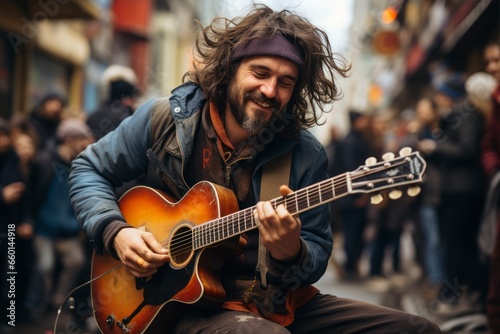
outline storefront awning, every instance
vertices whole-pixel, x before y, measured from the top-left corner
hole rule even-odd
[[[22,11],[25,16],[40,19],[44,18],[51,19],[99,19],[99,7],[90,0],[55,0],[51,1],[29,0],[15,0],[17,1],[9,0],[16,4]]]
[[[450,19],[448,24],[443,31],[444,42],[440,50],[445,54],[451,50],[478,19],[493,1],[489,0],[471,0],[469,1],[462,2],[460,6],[455,13]]]

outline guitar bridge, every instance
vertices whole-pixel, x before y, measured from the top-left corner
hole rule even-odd
[[[119,321],[117,322],[117,326],[121,329],[124,334],[129,334],[130,332],[130,327]]]

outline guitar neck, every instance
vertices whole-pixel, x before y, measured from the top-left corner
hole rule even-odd
[[[349,173],[345,173],[326,180],[296,191],[286,196],[273,199],[270,201],[275,209],[282,203],[291,215],[296,215],[323,204],[330,202],[351,192],[351,185]],[[257,206],[253,206],[234,213],[208,222],[193,228],[193,249],[200,249],[217,243],[243,233],[257,228],[254,216],[254,211]]]
[[[412,149],[404,148],[400,152],[400,157],[395,159],[392,153],[384,155],[384,161],[377,163],[375,158],[368,158],[366,164],[353,171],[344,173],[296,191],[286,196],[277,198],[270,201],[275,209],[282,204],[293,216],[313,208],[349,194],[358,193],[370,193],[381,190],[421,183],[426,164],[417,152],[410,153]],[[248,208],[194,227],[192,235],[193,248],[198,249],[215,244],[224,240],[251,230],[257,227],[254,217],[255,206]],[[420,190],[407,193],[411,196],[417,196]],[[397,198],[402,195],[400,190],[399,193],[390,198]]]

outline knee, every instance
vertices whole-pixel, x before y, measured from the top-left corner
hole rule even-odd
[[[399,333],[405,333],[426,334],[441,334],[442,332],[438,325],[432,321],[423,317],[412,315],[408,321],[405,325],[405,329]]]
[[[432,334],[441,334],[442,332],[439,326],[436,324],[432,322],[429,322],[429,327],[421,333]]]
[[[81,253],[76,254],[76,256],[72,259],[71,263],[74,269],[80,269],[86,264],[85,256],[82,251]]]
[[[40,254],[37,260],[36,264],[36,268],[39,274],[44,275],[50,275],[52,272],[54,268],[55,264],[55,262],[52,256],[48,255]]]
[[[235,333],[240,334],[260,333],[273,334],[291,334],[289,330],[282,326],[273,322],[257,317],[252,317],[251,321],[239,321],[235,323],[236,330]]]
[[[66,268],[72,270],[78,270],[82,269],[86,262],[86,259],[84,254],[83,251],[76,251],[76,250],[71,253],[64,256],[63,262],[65,267]]]

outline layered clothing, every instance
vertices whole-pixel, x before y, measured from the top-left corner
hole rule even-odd
[[[243,147],[219,150],[220,143],[211,144],[204,143],[204,138],[221,140],[218,132],[216,137],[211,131],[217,126],[203,123],[215,119],[205,117],[210,111],[210,105],[199,87],[188,82],[174,90],[171,98],[153,99],[142,106],[113,132],[87,148],[74,162],[69,180],[71,197],[77,216],[99,255],[106,247],[103,232],[107,226],[117,221],[125,221],[118,207],[113,189],[145,173],[145,185],[161,190],[178,199],[182,198],[199,178],[204,178],[230,188],[236,194],[242,209],[257,202],[260,197],[260,184],[263,165],[289,150],[293,150],[289,187],[297,190],[321,181],[327,178],[327,159],[323,146],[307,131],[301,131],[296,139],[285,138],[279,131],[287,120],[285,115],[279,122],[273,123],[261,135],[251,138]],[[281,262],[267,255],[268,281],[285,289],[293,287],[296,291],[317,281],[325,272],[332,247],[332,240],[329,222],[329,210],[327,204],[299,214],[302,224],[301,238],[302,250],[295,262]],[[254,280],[254,273],[242,267],[257,258],[257,242],[249,242],[244,252],[244,261],[230,259],[222,269],[222,275],[250,281]],[[224,183],[219,174],[193,173],[192,168],[212,167],[220,162],[223,157],[224,169]],[[219,157],[215,162],[203,159],[204,148],[216,150]],[[304,301],[290,294],[284,307],[288,307],[297,300]],[[250,179],[247,186],[242,185],[248,170]],[[315,290],[307,289],[308,299],[315,294]],[[283,324],[289,323],[293,318],[285,318]],[[201,141],[196,135],[205,132]],[[254,240],[250,232],[248,240]],[[233,156],[226,156],[232,150]],[[251,263],[254,269],[257,263]],[[234,308],[234,304],[226,307]]]

